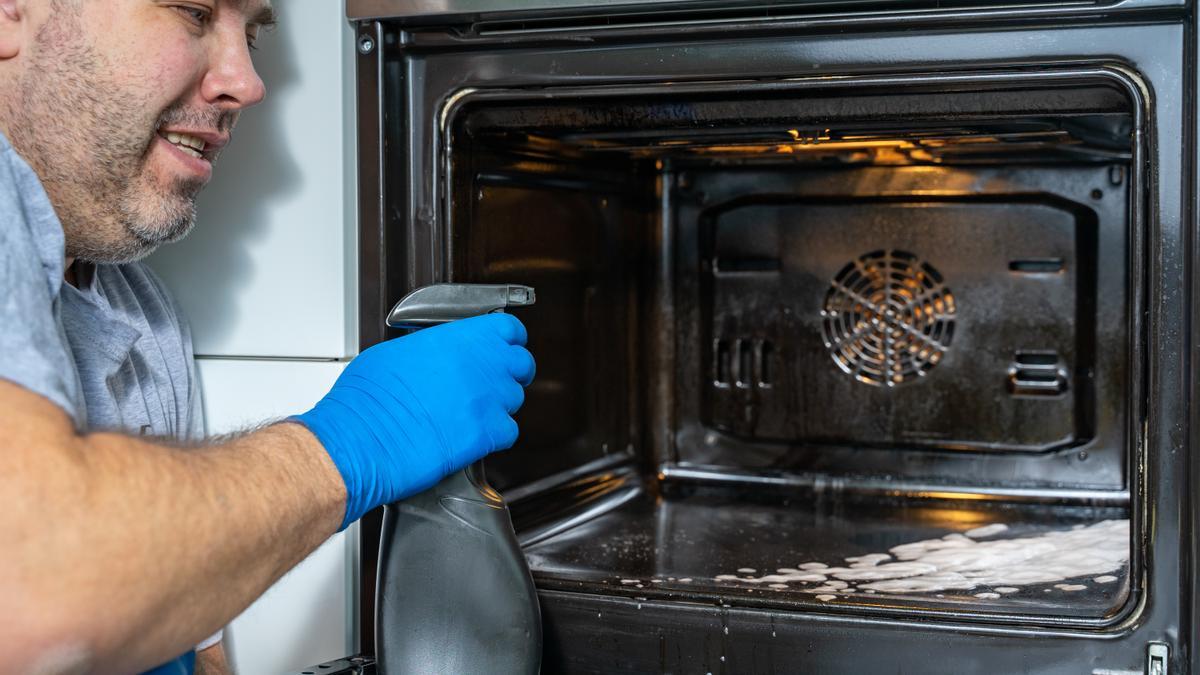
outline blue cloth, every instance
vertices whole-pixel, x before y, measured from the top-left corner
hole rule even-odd
[[[294,419],[307,426],[323,445],[342,476],[348,494],[342,529],[378,505],[394,502],[430,488],[447,475],[493,452],[510,447],[517,440],[518,428],[512,416],[524,402],[524,387],[531,383],[536,369],[532,355],[525,349],[526,329],[517,318],[507,314],[492,314],[440,325],[377,345],[363,352],[349,364],[327,395],[313,409]]]
[[[147,672],[142,675],[191,675],[194,671],[196,655],[194,651],[183,655],[172,661]]]

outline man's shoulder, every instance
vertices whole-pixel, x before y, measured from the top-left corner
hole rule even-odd
[[[38,278],[44,282],[50,297],[55,297],[62,282],[64,243],[62,229],[36,174],[0,133],[0,259],[6,259],[7,264],[0,267],[19,267],[29,279]]]
[[[0,377],[51,400],[69,414],[78,426],[82,426],[86,416],[84,398],[64,330],[57,300],[62,282],[63,250],[61,229],[34,173],[0,135],[0,299]]]
[[[31,201],[29,198],[42,192],[41,184],[36,174],[21,156],[11,145],[4,135],[0,132],[0,193],[19,202]]]
[[[4,134],[0,132],[0,174],[12,175],[14,163],[23,162],[19,157]]]

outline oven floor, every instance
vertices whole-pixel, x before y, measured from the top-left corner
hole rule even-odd
[[[723,492],[687,491],[672,496],[644,492],[616,509],[525,549],[538,587],[645,599],[713,602],[724,606],[840,609],[878,613],[923,611],[994,619],[1034,617],[1100,621],[1117,613],[1130,595],[1128,516],[1123,509],[966,503],[941,504],[928,501],[860,504],[825,499],[757,502]]]

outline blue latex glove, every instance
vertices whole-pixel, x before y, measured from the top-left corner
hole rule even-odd
[[[347,490],[347,506],[341,530],[378,505],[394,502],[432,487],[445,476],[517,441],[518,427],[512,416],[524,402],[524,387],[532,381],[536,367],[532,356],[524,347],[527,336],[523,324],[510,314],[490,314],[428,328],[369,348],[350,363],[329,392],[313,409],[293,419],[305,425],[322,443],[341,474]]]

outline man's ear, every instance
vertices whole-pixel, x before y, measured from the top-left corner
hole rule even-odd
[[[0,0],[0,60],[13,58],[19,53],[21,46],[24,4],[18,0]]]

